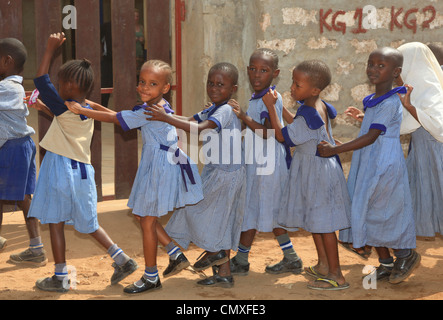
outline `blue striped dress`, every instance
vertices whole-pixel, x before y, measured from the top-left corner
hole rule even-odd
[[[168,234],[181,246],[186,249],[191,242],[201,248],[210,252],[217,252],[221,250],[237,250],[243,219],[245,195],[245,171],[241,156],[241,123],[228,104],[223,104],[218,106],[214,106],[194,116],[199,122],[208,120],[214,122],[218,127],[213,130],[209,130],[204,133],[202,150],[206,156],[206,162],[201,175],[203,186],[204,199],[195,205],[187,206],[176,211],[169,221],[165,228]]]
[[[352,202],[351,229],[340,232],[340,240],[352,243],[354,247],[359,248],[368,245],[376,247],[385,247],[395,249],[411,249],[416,247],[415,227],[406,164],[400,142],[400,129],[402,118],[402,105],[399,98],[395,93],[386,98],[370,103],[372,95],[365,99],[366,110],[359,137],[365,134],[371,129],[378,129],[383,131],[374,143],[359,150],[354,151],[348,181],[348,187]]]
[[[289,178],[283,191],[281,199],[281,207],[278,219],[278,223],[284,226],[301,228],[312,233],[330,233],[350,227],[350,200],[343,171],[339,162],[338,157],[324,158],[317,156],[317,146],[322,141],[327,141],[333,145],[335,144],[332,134],[331,119],[335,118],[337,113],[333,106],[325,102],[328,111],[329,119],[328,130],[331,136],[329,137],[325,124],[315,108],[303,105],[298,110],[293,122],[281,130],[286,143],[295,148],[289,174]]]
[[[285,146],[277,141],[274,137],[268,137],[268,139],[263,139],[248,128],[246,138],[243,145],[244,146],[246,169],[246,195],[244,219],[242,227],[242,232],[253,229],[263,232],[270,232],[277,227],[281,227],[276,221],[280,207],[280,196],[289,176],[289,168],[291,161],[289,148],[285,149]],[[253,120],[263,125],[269,116],[265,104],[260,96],[254,96],[250,101],[247,113]],[[281,123],[283,124],[282,116],[283,104],[281,95],[278,92],[278,98],[276,104],[276,109]],[[268,88],[265,92],[269,92]]]
[[[145,109],[146,105],[137,106],[132,110],[125,110],[116,115],[124,131],[140,128],[143,142],[141,159],[128,202],[128,207],[132,208],[134,214],[140,216],[150,216],[161,217],[178,208],[197,203],[203,199],[202,184],[197,165],[191,161],[187,155],[177,147],[178,140],[176,128],[164,122],[146,120]],[[169,114],[174,113],[167,102],[164,108]]]

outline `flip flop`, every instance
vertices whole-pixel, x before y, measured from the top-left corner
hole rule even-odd
[[[351,286],[347,283],[343,283],[345,284],[339,285],[335,280],[324,278],[319,278],[314,281],[315,282],[325,282],[331,285],[330,287],[319,287],[312,285],[308,284],[308,288],[316,290],[333,291],[348,289]]]
[[[340,242],[341,241],[337,242],[345,249],[353,253],[358,255],[361,258],[365,260],[368,260],[372,252],[372,248],[367,250],[365,250],[362,252],[360,252],[352,246],[352,243]]]
[[[321,274],[316,271],[315,270],[313,266],[309,266],[309,267],[304,268],[305,273],[308,275],[313,277],[317,279],[320,278],[324,278],[327,276]]]

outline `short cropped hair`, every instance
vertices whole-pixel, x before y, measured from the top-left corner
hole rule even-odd
[[[0,56],[11,56],[15,63],[15,67],[16,71],[20,72],[24,70],[24,65],[27,59],[27,51],[25,47],[22,42],[17,39],[13,38],[6,38],[0,40]]]
[[[148,68],[150,67],[162,70],[166,73],[166,79],[168,84],[172,84],[173,80],[173,71],[171,66],[167,63],[161,60],[149,60],[143,64],[141,68],[142,71],[144,68]]]
[[[211,67],[209,74],[210,74],[215,71],[222,71],[226,73],[232,81],[233,85],[237,85],[238,84],[239,74],[237,67],[230,63],[224,62],[220,63],[218,63]]]
[[[267,56],[271,57],[273,62],[273,66],[274,70],[277,70],[279,67],[279,58],[277,54],[272,50],[267,48],[259,48],[253,52],[250,58],[251,61],[254,58],[263,56]]]
[[[309,60],[302,62],[296,66],[296,69],[305,73],[308,75],[312,85],[321,90],[323,90],[330,84],[332,79],[331,72],[329,68],[323,61],[319,60]]]

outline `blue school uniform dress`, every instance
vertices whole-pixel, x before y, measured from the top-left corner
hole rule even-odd
[[[354,247],[358,248],[366,245],[396,249],[412,249],[416,246],[415,227],[406,164],[399,137],[402,118],[402,104],[396,93],[400,89],[396,88],[387,94],[373,100],[373,94],[364,99],[365,113],[359,136],[366,134],[370,129],[377,129],[383,132],[373,144],[358,150],[354,151],[348,181],[348,187],[352,202],[351,221],[351,229],[340,232],[340,240],[353,243]]]
[[[298,227],[312,233],[330,233],[350,227],[350,200],[343,171],[338,157],[323,158],[317,155],[317,146],[322,141],[326,141],[333,145],[336,145],[332,135],[331,119],[335,118],[337,113],[333,106],[325,102],[329,118],[328,125],[329,137],[325,124],[316,109],[303,105],[299,108],[293,122],[281,130],[286,143],[295,148],[289,174],[289,178],[282,194],[280,211],[278,219],[279,224],[291,227]]]
[[[268,139],[263,139],[248,127],[243,145],[245,154],[246,174],[246,193],[245,210],[242,231],[254,229],[263,232],[271,232],[275,227],[280,227],[276,221],[280,207],[280,196],[289,176],[289,168],[291,161],[290,149],[281,144],[273,137],[268,137]],[[262,98],[269,90],[269,87],[261,93],[253,95],[249,103],[247,114],[256,122],[264,125],[266,119],[270,117]],[[280,121],[283,126],[282,114],[283,110],[282,96],[278,93],[278,98],[275,106]],[[274,146],[271,151],[267,148]]]
[[[40,169],[35,192],[28,216],[38,218],[42,224],[56,224],[62,222],[73,226],[79,233],[94,233],[99,227],[97,216],[97,193],[94,175],[95,171],[91,164],[90,146],[94,128],[94,120],[70,112],[52,84],[48,75],[44,75],[34,80],[35,85],[40,93],[40,98],[48,107],[54,115],[51,125],[40,144],[46,151]]]
[[[413,207],[415,216],[416,230],[416,235],[426,237],[434,237],[436,233],[443,234],[443,143],[438,141],[427,131],[422,127],[411,133],[411,140],[409,153],[406,160]]]
[[[196,203],[203,199],[202,185],[197,165],[191,161],[187,155],[177,147],[178,140],[176,128],[164,122],[147,120],[146,109],[146,104],[116,114],[123,130],[127,131],[136,128],[140,129],[143,142],[142,154],[140,162],[127,205],[132,208],[134,215],[160,217],[177,208]],[[165,109],[168,114],[174,113],[166,101]]]
[[[15,75],[6,78],[0,82],[0,200],[20,201],[24,200],[25,195],[31,195],[34,193],[36,178],[36,169],[35,160],[36,148],[31,136],[35,133],[34,129],[28,126],[26,118],[29,114],[29,110],[24,102],[25,92],[22,85],[23,79],[21,76]]]
[[[245,169],[242,163],[241,140],[241,123],[228,104],[223,104],[218,106],[214,105],[208,109],[193,116],[199,122],[207,120],[215,122],[218,128],[204,132],[202,151],[206,156],[206,162],[201,174],[204,199],[194,206],[187,206],[176,211],[169,221],[165,229],[170,236],[181,246],[186,249],[191,242],[203,249],[212,252],[231,249],[236,251],[238,246],[243,218],[245,195]]]

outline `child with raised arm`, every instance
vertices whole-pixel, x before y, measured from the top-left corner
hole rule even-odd
[[[95,172],[91,164],[90,145],[92,138],[94,121],[85,117],[76,115],[69,111],[64,102],[68,100],[75,100],[85,108],[89,107],[85,101],[92,88],[94,81],[94,76],[90,63],[86,60],[73,60],[64,64],[59,71],[59,92],[55,89],[49,77],[48,72],[52,59],[56,51],[66,40],[63,33],[50,34],[45,52],[34,82],[37,89],[40,93],[40,98],[54,116],[50,127],[40,145],[47,150],[41,165],[34,196],[29,212],[29,216],[37,218],[44,224],[49,224],[52,248],[55,265],[55,272],[53,276],[37,280],[36,287],[45,291],[68,292],[69,284],[66,260],[66,246],[64,232],[64,224],[72,224],[78,232],[89,234],[99,242],[107,251],[114,261],[113,266],[115,270],[111,278],[111,284],[116,284],[136,270],[137,266],[136,262],[128,257],[111,239],[99,225],[97,217],[97,194],[94,176]]]
[[[291,94],[295,101],[303,101],[303,105],[299,108],[293,121],[283,128],[275,107],[277,96],[274,91],[268,92],[263,99],[269,111],[272,126],[275,130],[276,140],[286,143],[291,147],[296,146],[290,169],[289,178],[281,196],[281,206],[277,222],[283,226],[292,227],[298,227],[312,233],[318,256],[318,265],[305,268],[305,272],[316,279],[308,284],[308,288],[320,290],[341,290],[349,287],[341,271],[339,260],[336,231],[350,227],[350,200],[343,171],[337,157],[325,158],[317,156],[317,145],[324,140],[335,144],[332,134],[331,120],[338,114],[333,106],[321,100],[319,96],[322,90],[330,84],[331,78],[330,70],[322,61],[310,60],[298,64],[293,71],[293,83],[291,87]]]
[[[19,40],[11,38],[0,39],[0,228],[2,223],[3,211],[2,205],[9,202],[17,205],[23,212],[30,241],[29,248],[22,252],[10,256],[10,261],[17,264],[45,265],[47,260],[41,239],[38,219],[29,217],[28,213],[31,202],[31,196],[34,192],[36,179],[36,167],[35,160],[36,148],[31,136],[35,133],[34,129],[27,125],[26,119],[29,114],[29,110],[24,102],[25,93],[22,83],[24,78],[20,75],[23,71],[27,56],[27,50]],[[0,237],[0,251],[6,244],[6,239]]]
[[[180,129],[190,132],[202,132],[205,149],[210,156],[202,171],[202,178],[204,199],[196,205],[179,209],[171,218],[166,227],[167,233],[183,247],[187,249],[191,242],[205,250],[204,256],[194,264],[193,268],[200,271],[213,266],[214,275],[198,282],[201,286],[212,286],[231,287],[235,284],[231,274],[229,260],[230,250],[237,250],[242,225],[245,188],[245,170],[241,160],[241,122],[227,103],[237,90],[238,72],[236,67],[228,63],[220,63],[213,66],[209,72],[207,82],[207,94],[214,105],[190,118],[180,117],[170,117],[159,107],[148,108],[153,112],[151,120],[164,121]],[[191,120],[197,120],[198,124]]]
[[[280,206],[280,196],[288,178],[291,159],[290,149],[275,140],[274,136],[267,136],[267,130],[271,128],[268,111],[262,99],[265,94],[270,90],[273,80],[278,77],[280,71],[278,67],[279,59],[274,51],[267,49],[258,49],[251,55],[248,70],[248,77],[254,91],[246,114],[236,102],[230,103],[237,116],[247,126],[247,136],[244,146],[246,174],[246,193],[245,210],[241,236],[237,254],[231,261],[231,270],[233,274],[246,275],[249,270],[249,255],[256,232],[273,232],[283,253],[283,259],[277,264],[266,266],[265,271],[274,274],[278,274],[287,272],[302,273],[302,262],[295,251],[286,229],[278,225],[276,221]],[[278,92],[276,107],[279,121],[283,125],[283,104],[281,96]],[[268,154],[266,159],[263,155]]]
[[[400,142],[400,128],[402,120],[402,105],[398,93],[406,93],[404,86],[393,89],[393,83],[401,74],[403,62],[403,56],[399,50],[386,47],[374,51],[370,54],[366,71],[369,80],[375,87],[375,93],[367,97],[363,101],[365,112],[359,137],[353,141],[337,146],[333,146],[326,142],[322,142],[318,147],[319,155],[328,157],[347,151],[354,151],[351,167],[348,179],[348,187],[352,202],[351,221],[351,229],[340,231],[340,239],[347,243],[353,243],[354,248],[361,248],[367,245],[374,246],[379,257],[380,266],[375,270],[377,280],[387,280],[391,283],[398,283],[406,279],[419,264],[420,256],[414,249],[416,245],[416,236],[406,164]],[[395,263],[389,249],[393,249],[396,257]]]
[[[145,263],[145,271],[140,280],[124,288],[125,293],[134,294],[157,289],[162,287],[157,268],[157,253],[158,241],[164,246],[170,257],[169,265],[163,273],[164,277],[172,276],[190,265],[189,261],[164,230],[162,225],[158,222],[158,218],[167,214],[177,208],[198,203],[203,197],[200,175],[197,166],[177,147],[178,139],[176,129],[172,126],[164,122],[146,120],[145,109],[151,105],[157,105],[165,111],[169,118],[174,112],[170,105],[162,96],[169,92],[172,79],[172,68],[166,63],[159,60],[150,60],[143,65],[140,72],[137,90],[144,104],[135,108],[117,113],[110,110],[104,111],[87,110],[74,103],[67,103],[71,111],[82,114],[100,121],[111,122],[119,125],[126,131],[131,129],[140,128],[143,141],[142,157],[140,163],[128,202],[129,206],[139,221],[143,232],[143,243]]]

